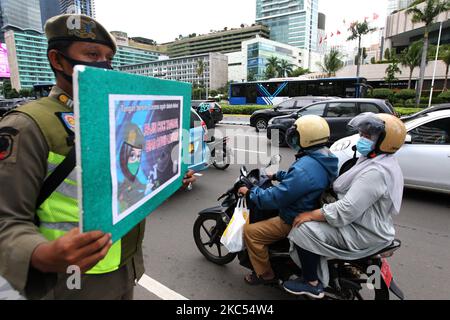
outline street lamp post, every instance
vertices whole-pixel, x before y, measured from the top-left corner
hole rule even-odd
[[[429,103],[428,107],[431,107],[433,94],[434,88],[436,71],[439,54],[440,45],[442,32],[443,23],[441,20],[440,25],[440,29],[439,34],[437,47],[435,61],[433,74],[431,88],[430,92]]]

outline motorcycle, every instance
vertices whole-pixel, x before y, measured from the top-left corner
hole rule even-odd
[[[270,188],[274,186],[266,171],[271,166],[280,163],[282,156],[275,156],[265,168],[253,170],[249,172],[245,166],[241,168],[239,177],[232,187],[217,200],[222,201],[220,205],[215,207],[206,209],[200,212],[193,228],[193,235],[197,248],[207,260],[217,265],[226,265],[232,262],[237,257],[241,266],[253,271],[247,250],[237,253],[228,252],[220,240],[232,217],[240,196],[238,192],[239,188],[249,183],[264,188]],[[363,300],[364,287],[371,286],[370,280],[375,280],[376,284],[372,288],[375,300],[390,300],[390,291],[403,301],[405,296],[393,279],[390,267],[387,261],[401,246],[401,241],[396,240],[387,247],[374,255],[356,261],[332,260],[328,262],[330,277],[329,287],[325,291],[325,298],[333,300]],[[294,262],[289,254],[290,244],[288,238],[269,246],[270,263],[279,282],[277,286],[281,288],[284,281],[291,280],[302,276],[302,271]],[[277,216],[279,212],[257,210],[250,207],[250,224]]]

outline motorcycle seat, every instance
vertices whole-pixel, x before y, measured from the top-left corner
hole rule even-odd
[[[391,257],[395,251],[399,249],[401,246],[401,241],[396,239],[387,247],[386,248],[371,256],[370,258],[384,258]]]
[[[401,246],[401,241],[396,239],[389,246],[374,254],[370,256],[361,259],[355,260],[357,261],[364,262],[368,260],[374,259],[387,258],[392,256],[394,252],[400,248]],[[328,262],[331,263],[329,264],[346,262],[347,260],[333,259]]]

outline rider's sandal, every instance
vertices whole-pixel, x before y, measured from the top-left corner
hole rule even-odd
[[[265,285],[276,284],[278,283],[276,278],[266,280],[261,277],[257,276],[258,275],[254,272],[245,277],[244,279],[247,284],[254,286],[261,285]]]

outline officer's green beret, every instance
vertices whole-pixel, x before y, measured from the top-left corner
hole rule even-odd
[[[56,41],[78,41],[99,43],[111,47],[116,54],[117,50],[117,45],[113,36],[98,22],[89,16],[77,14],[64,14],[49,19],[46,23],[44,28],[49,44]]]

